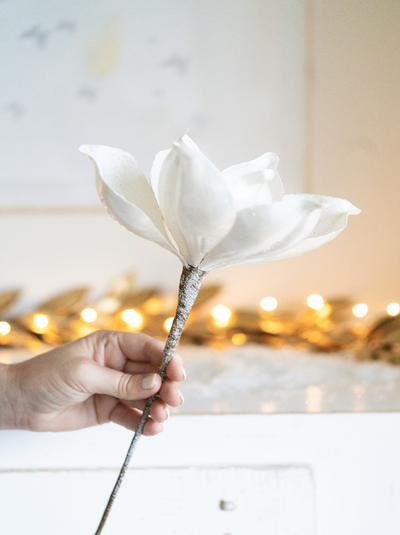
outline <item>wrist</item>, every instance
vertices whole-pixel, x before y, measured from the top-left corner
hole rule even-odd
[[[16,429],[20,428],[16,420],[17,420],[15,410],[17,396],[16,395],[16,385],[14,369],[15,365],[0,364],[0,430],[11,429]]]

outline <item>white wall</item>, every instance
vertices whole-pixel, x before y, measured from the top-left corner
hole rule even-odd
[[[310,119],[308,165],[313,191],[348,198],[363,211],[360,215],[351,219],[348,229],[330,245],[303,259],[307,263],[300,266],[306,269],[318,288],[354,295],[360,299],[377,303],[400,299],[400,232],[399,189],[400,169],[400,63],[399,59],[400,41],[400,3],[396,0],[377,0],[354,2],[343,0],[315,1],[312,54],[311,115]],[[311,287],[306,274],[306,287]],[[313,258],[318,267],[311,265]]]
[[[400,290],[398,281],[400,240],[397,184],[400,166],[400,123],[398,99],[400,92],[400,66],[397,58],[400,47],[400,35],[396,29],[400,16],[400,5],[396,0],[353,2],[330,0],[311,3],[306,40],[302,31],[304,4],[292,0],[277,2],[258,2],[277,16],[278,27],[264,15],[257,21],[258,27],[276,43],[274,62],[270,63],[276,85],[267,86],[282,88],[294,83],[295,91],[275,91],[275,95],[282,93],[275,119],[282,163],[281,172],[284,182],[287,173],[289,180],[288,192],[297,188],[293,175],[293,161],[303,173],[302,155],[305,154],[306,191],[346,198],[363,210],[361,215],[351,218],[347,229],[333,242],[312,253],[276,264],[237,267],[209,274],[209,282],[221,281],[226,287],[221,299],[228,304],[255,305],[264,295],[274,295],[282,301],[303,300],[311,293],[317,292],[327,296],[349,295],[382,308],[390,301],[400,300]],[[97,290],[105,286],[110,279],[130,268],[137,270],[140,281],[145,284],[159,283],[168,288],[176,287],[180,269],[176,260],[158,247],[127,233],[101,211],[32,213],[11,209],[10,204],[0,212],[0,287],[23,286],[32,300],[75,284],[89,283]],[[196,128],[210,155],[221,165],[257,155],[269,134],[264,137],[260,122],[255,130],[246,119],[240,129],[224,128],[223,114],[218,116],[218,104],[215,99],[209,109],[211,122],[215,113],[219,122]],[[131,124],[133,139],[139,140],[145,133],[146,143],[141,150],[147,166],[149,156],[178,135],[177,123],[162,132],[145,132],[148,116],[144,115],[139,126]],[[301,97],[307,71],[306,117],[306,151],[303,146]],[[306,41],[308,51],[308,68],[299,72],[299,54]],[[224,147],[226,134],[236,151],[236,156],[217,151],[218,144]],[[92,179],[93,171],[89,161],[81,164],[84,180]],[[244,118],[253,98],[239,99]],[[285,136],[292,121],[293,114],[294,138]],[[211,93],[209,86],[201,101],[210,103]],[[245,148],[238,149],[243,138],[249,140]],[[228,71],[232,75],[234,68],[232,63]],[[251,107],[254,122],[257,114]],[[230,46],[223,52],[229,56]],[[257,70],[253,64],[253,77]],[[184,122],[181,116],[178,127]]]

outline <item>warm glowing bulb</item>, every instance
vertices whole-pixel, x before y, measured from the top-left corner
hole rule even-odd
[[[263,310],[268,311],[272,311],[277,307],[277,303],[278,304],[276,299],[272,297],[267,297],[262,300],[260,305]]]
[[[97,313],[94,309],[90,308],[85,308],[87,309],[82,310],[81,315],[82,319],[86,322],[89,323],[94,322],[97,318]]]
[[[270,321],[266,320],[261,323],[261,329],[265,332],[274,334],[278,334],[284,331],[284,327],[283,323],[275,321]]]
[[[222,305],[218,305],[211,310],[211,316],[213,317],[214,323],[217,327],[222,328],[226,327],[229,323],[232,315],[232,311],[227,307]]]
[[[247,340],[247,336],[243,333],[237,333],[232,336],[232,340],[233,344],[237,345],[241,345],[245,344]]]
[[[332,308],[328,303],[324,303],[323,307],[320,308],[322,309],[317,310],[319,318],[325,318],[330,315],[332,311]]]
[[[167,332],[169,332],[172,326],[174,318],[172,317],[171,317],[164,321],[164,327]]]
[[[316,294],[312,294],[314,295],[310,295],[307,299],[307,303],[309,307],[315,310],[321,310],[324,306],[324,302],[323,298],[320,295]]]
[[[365,304],[358,304],[354,306],[352,310],[354,315],[359,318],[361,318],[365,316],[367,314],[368,310],[368,306]]]
[[[130,328],[138,330],[142,327],[143,323],[143,316],[139,312],[134,309],[127,309],[122,312],[121,317],[124,322],[129,325]]]
[[[387,313],[392,316],[395,316],[399,314],[400,312],[400,307],[399,303],[395,303],[394,301],[394,303],[390,303],[387,307]]]
[[[231,318],[232,312],[228,307],[222,305],[218,305],[212,309],[211,314],[214,319],[224,321],[228,320]]]
[[[155,298],[151,298],[144,303],[144,308],[147,313],[151,315],[155,315],[160,313],[163,307],[163,302],[161,299],[154,297]]]
[[[308,341],[309,341],[312,343],[317,343],[320,341],[321,341],[323,334],[318,331],[309,331],[305,333],[305,335]]]
[[[43,329],[47,327],[49,323],[48,317],[42,314],[35,314],[33,318],[33,322],[36,327],[40,329]]]
[[[5,336],[6,335],[11,331],[11,327],[9,323],[4,321],[0,321],[0,334]]]

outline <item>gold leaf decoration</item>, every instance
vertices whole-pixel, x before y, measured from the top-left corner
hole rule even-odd
[[[195,303],[193,308],[198,308],[208,301],[214,297],[219,293],[221,289],[221,285],[206,285],[203,287],[201,287]]]
[[[206,306],[221,290],[221,285],[208,285],[201,288],[182,338],[182,343],[210,346],[219,350],[232,344],[239,345],[246,343],[262,344],[278,348],[290,345],[295,349],[316,352],[333,353],[344,350],[353,354],[360,360],[379,360],[400,365],[400,316],[383,318],[373,325],[354,317],[352,310],[354,304],[349,298],[337,298],[326,301],[321,309],[315,310],[298,303],[286,311],[267,311],[259,309],[228,309],[229,318],[219,323]],[[165,340],[168,330],[168,320],[174,315],[176,304],[176,295],[164,294],[158,287],[138,288],[135,274],[129,273],[117,278],[103,296],[90,304],[88,297],[89,289],[85,287],[75,288],[55,296],[31,310],[6,318],[7,314],[20,296],[17,290],[0,293],[0,347],[11,347],[33,349],[36,353],[41,347],[56,346],[86,335],[98,329],[113,329],[138,332],[142,331],[152,336]],[[124,312],[134,308],[133,313],[138,322],[124,318]],[[93,308],[91,319],[80,313],[88,307]]]
[[[160,290],[157,287],[151,288],[145,290],[128,293],[125,293],[121,302],[121,308],[136,308],[141,306],[147,301],[153,297],[160,294]]]
[[[70,316],[79,314],[86,305],[87,296],[89,292],[88,288],[82,287],[80,288],[76,288],[60,294],[43,303],[39,306],[39,310],[45,313],[52,314],[58,316]]]
[[[136,292],[138,289],[136,282],[136,276],[132,273],[128,273],[115,279],[110,288],[107,294],[108,297],[119,299],[123,299],[125,295]]]
[[[0,314],[3,314],[13,306],[20,296],[21,292],[18,290],[10,290],[12,291],[8,291],[0,293]]]

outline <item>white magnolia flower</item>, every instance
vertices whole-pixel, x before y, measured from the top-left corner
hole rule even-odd
[[[148,181],[133,157],[122,150],[100,145],[84,145],[79,149],[95,162],[97,188],[102,201],[111,215],[127,229],[139,236],[157,243],[178,256],[184,265],[196,267],[204,272],[232,265],[271,262],[299,255],[323,245],[335,237],[346,227],[349,214],[359,214],[359,210],[348,201],[336,198],[306,194],[285,195],[277,170],[278,158],[274,153],[266,153],[255,160],[230,167],[220,172],[186,134],[172,148],[157,154]]]

